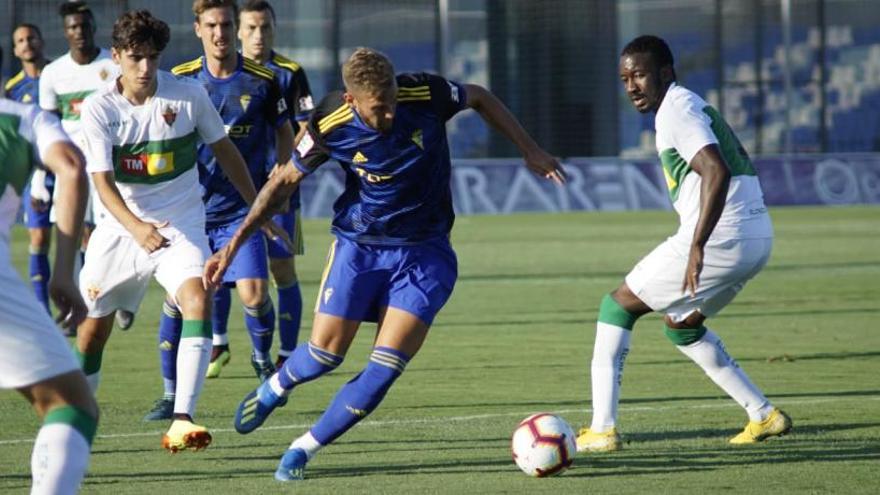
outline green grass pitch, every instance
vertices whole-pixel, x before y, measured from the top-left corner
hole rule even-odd
[[[459,257],[460,277],[452,299],[438,317],[425,346],[374,415],[315,457],[301,486],[311,493],[776,493],[875,493],[880,479],[880,271],[880,207],[773,209],[777,238],[770,264],[723,313],[709,322],[754,381],[794,418],[793,434],[753,446],[733,448],[725,441],[746,424],[745,414],[664,338],[658,316],[645,317],[636,327],[624,379],[620,419],[626,449],[610,455],[579,455],[572,470],[554,479],[530,479],[519,472],[510,458],[509,437],[518,421],[533,412],[558,412],[576,428],[589,419],[589,367],[598,302],[641,256],[675,230],[676,220],[672,212],[585,213],[458,218],[452,238]],[[283,487],[271,478],[282,451],[320,414],[337,388],[365,365],[375,328],[365,324],[344,364],[333,374],[296,390],[289,405],[275,413],[262,429],[243,437],[232,430],[233,407],[257,382],[248,362],[249,345],[239,309],[235,304],[229,329],[234,358],[219,379],[207,381],[197,418],[213,430],[214,442],[206,451],[167,455],[159,445],[165,423],[143,423],[140,418],[162,391],[155,342],[162,292],[152,286],[130,331],[115,331],[105,354],[103,380],[98,396],[103,415],[83,493],[238,493],[280,493]],[[39,423],[24,401],[13,392],[0,393],[0,492],[27,493],[31,444]],[[306,306],[302,341],[308,337],[312,307],[330,239],[326,219],[305,222],[308,254],[297,260]],[[27,270],[25,232],[18,227],[14,236],[15,266]]]

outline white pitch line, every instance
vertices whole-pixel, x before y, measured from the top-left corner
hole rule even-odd
[[[359,427],[377,427],[443,423],[453,421],[464,421],[488,419],[507,417],[525,417],[537,412],[533,410],[514,412],[477,414],[473,415],[389,420],[367,420],[358,424]],[[621,412],[661,412],[688,409],[721,409],[737,407],[733,402],[724,401],[701,404],[665,406],[642,406],[620,407]],[[774,400],[774,403],[782,405],[803,405],[836,402],[859,401],[870,400],[875,401],[880,400],[880,396],[868,396],[836,397],[823,397],[811,399]],[[162,435],[163,431],[148,432],[104,434],[96,435],[96,439],[107,439],[149,437],[156,437]],[[260,427],[258,432],[300,429],[311,427],[313,423],[302,423]],[[0,440],[0,445],[10,445],[34,442],[33,438],[25,439]],[[588,413],[591,409],[564,409],[551,411],[558,414],[579,413]],[[234,428],[215,428],[210,430],[212,435],[235,432]]]

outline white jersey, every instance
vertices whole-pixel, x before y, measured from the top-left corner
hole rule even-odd
[[[53,144],[60,141],[69,141],[56,115],[42,111],[31,104],[23,104],[0,97],[0,243],[4,247],[8,245],[10,228],[14,222],[21,200],[21,194],[30,177],[34,162],[38,163],[48,148]]]
[[[205,217],[196,164],[198,142],[214,143],[226,136],[222,120],[202,87],[191,82],[178,80],[168,72],[159,71],[156,94],[142,105],[134,106],[120,94],[115,81],[88,97],[82,106],[82,132],[86,139],[87,172],[92,173],[113,171],[119,191],[129,210],[141,220],[149,222],[168,222],[177,229],[204,228]],[[126,236],[131,234],[109,213],[101,225]]]
[[[717,111],[692,91],[673,83],[669,88],[657,112],[655,122],[657,148],[672,203],[680,218],[680,227],[676,235],[691,241],[700,213],[701,177],[693,171],[689,163],[701,149],[710,144],[717,144],[731,172],[731,177],[724,210],[710,237],[715,240],[728,239],[749,239],[768,238],[773,236],[772,226],[763,198],[763,193],[754,167],[748,155],[730,128]]]
[[[69,52],[47,65],[42,71],[39,86],[39,104],[45,110],[58,112],[61,116],[63,128],[78,147],[83,148],[83,143],[80,136],[80,122],[81,104],[87,96],[116,78],[120,72],[118,65],[113,62],[109,50],[101,49],[99,55],[89,64],[81,65],[74,61]]]

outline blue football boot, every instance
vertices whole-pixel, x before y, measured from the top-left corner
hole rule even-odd
[[[275,408],[280,406],[287,402],[287,397],[278,396],[271,388],[267,379],[256,389],[248,394],[237,407],[234,420],[234,426],[237,432],[244,434],[250,433],[262,425]]]
[[[306,453],[302,449],[294,448],[286,451],[282,457],[274,476],[276,480],[285,482],[303,480],[305,466],[309,459]]]

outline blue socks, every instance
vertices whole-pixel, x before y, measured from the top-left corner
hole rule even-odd
[[[228,344],[227,328],[231,304],[231,293],[228,287],[222,286],[217,288],[213,296],[212,317],[212,324],[213,342],[214,346]]]
[[[364,370],[341,388],[328,408],[309,432],[321,445],[326,445],[340,436],[373,411],[383,399],[394,382],[403,372],[410,358],[400,351],[386,347],[375,347],[368,363]]]
[[[263,303],[257,307],[243,306],[244,314],[245,324],[251,338],[255,358],[260,361],[269,361],[271,358],[270,353],[275,322],[275,313],[273,304],[271,298],[267,297]]]
[[[44,306],[47,312],[51,313],[49,303],[48,289],[47,287],[50,276],[50,269],[48,255],[31,246],[29,260],[29,274],[32,286],[35,294],[40,303]]]
[[[334,369],[342,363],[344,357],[328,352],[308,342],[296,347],[291,357],[287,359],[282,367],[278,372],[279,383],[284,390],[291,390],[296,385],[313,380]]]
[[[169,397],[175,395],[176,385],[176,369],[177,353],[182,331],[183,321],[179,309],[171,302],[166,299],[163,303],[163,311],[159,321],[158,344],[161,368],[164,385],[164,396]]]
[[[296,347],[301,324],[302,312],[303,303],[300,288],[297,282],[287,287],[280,287],[277,289],[278,301],[278,326],[280,342],[279,356],[287,358]]]

